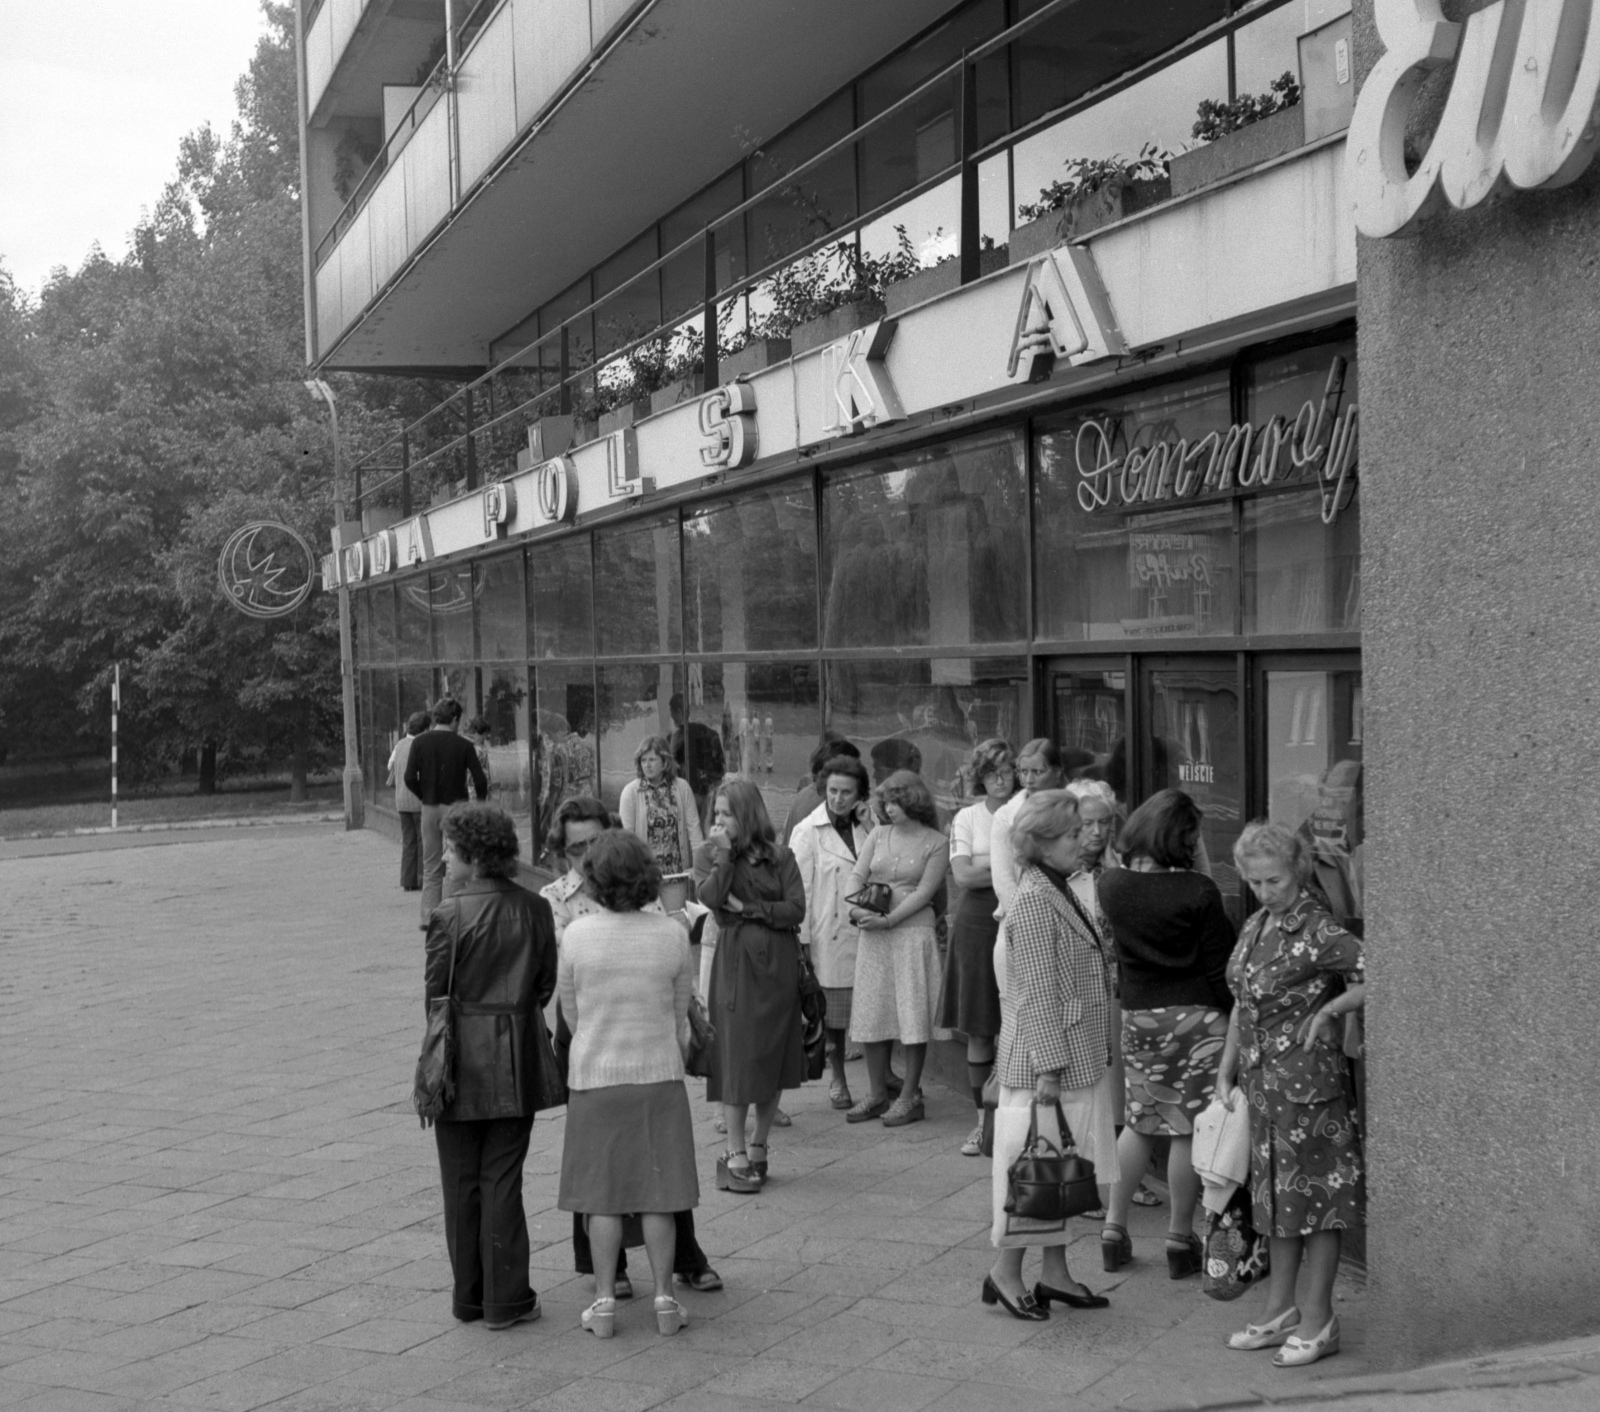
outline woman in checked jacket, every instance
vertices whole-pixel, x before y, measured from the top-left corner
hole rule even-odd
[[[1111,1063],[1110,964],[1098,935],[1067,882],[1079,862],[1081,825],[1076,798],[1064,790],[1044,790],[1028,798],[1014,818],[1010,842],[1023,874],[1007,909],[1006,926],[994,953],[1001,998],[1001,1025],[996,1061],[1000,1090],[995,1124],[993,1170],[993,1241],[1000,1254],[981,1290],[985,1304],[1001,1303],[1017,1319],[1046,1320],[1052,1301],[1080,1309],[1102,1308],[1110,1302],[1071,1278],[1065,1258],[1066,1223],[1026,1223],[1005,1213],[1009,1169],[1025,1146],[1032,1104],[1038,1100],[1039,1133],[1061,1144],[1068,1138],[1058,1130],[1055,1105],[1059,1102],[1080,1154],[1094,1163],[1101,1188],[1118,1178]],[[1027,1247],[1042,1246],[1044,1280],[1028,1291],[1021,1273]]]

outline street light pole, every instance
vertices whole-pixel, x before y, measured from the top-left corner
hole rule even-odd
[[[341,565],[337,597],[340,638],[344,749],[343,792],[345,825],[347,830],[364,828],[364,780],[359,762],[350,593]],[[315,379],[304,382],[313,397],[324,402],[328,410],[334,455],[334,511],[336,531],[340,538],[335,553],[343,555],[342,534],[348,508],[343,497],[343,463],[335,395],[325,380]]]

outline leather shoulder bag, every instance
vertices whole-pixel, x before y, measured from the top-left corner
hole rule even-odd
[[[1038,1100],[1030,1102],[1030,1125],[1025,1146],[1008,1170],[1005,1213],[1040,1221],[1059,1221],[1099,1207],[1094,1164],[1072,1151],[1066,1151],[1038,1132]],[[1060,1132],[1064,1139],[1069,1130],[1059,1101],[1054,1105]]]
[[[455,1095],[456,1050],[453,1003],[453,975],[456,956],[457,937],[452,935],[446,993],[429,1001],[425,1031],[414,1075],[413,1105],[423,1128],[438,1120]]]

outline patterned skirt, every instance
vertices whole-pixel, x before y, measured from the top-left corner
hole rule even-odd
[[[1126,1126],[1143,1135],[1192,1136],[1194,1119],[1210,1101],[1228,1027],[1228,1017],[1219,1010],[1201,1004],[1125,1011],[1122,1018],[1122,1044],[1126,1080]]]
[[[913,921],[885,930],[863,931],[858,948],[849,1038],[860,1043],[898,1039],[904,1044],[926,1043],[933,1037],[935,1012],[942,976],[934,926]]]
[[[1254,1224],[1258,1232],[1275,1237],[1298,1237],[1323,1231],[1365,1226],[1365,1173],[1361,1136],[1350,1102],[1344,1097],[1304,1104],[1291,1103],[1280,1090],[1263,1087],[1259,1069],[1244,1076],[1251,1117],[1251,1190]]]

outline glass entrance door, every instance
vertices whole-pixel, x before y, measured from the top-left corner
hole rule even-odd
[[[1060,749],[1067,779],[1096,779],[1108,781],[1120,803],[1128,804],[1127,675],[1122,663],[1102,666],[1093,662],[1082,662],[1050,671],[1047,730]]]
[[[1243,919],[1243,904],[1239,877],[1231,854],[1245,818],[1245,785],[1238,668],[1232,656],[1225,659],[1145,659],[1143,666],[1143,772],[1145,783],[1140,799],[1167,787],[1187,792],[1203,810],[1202,839],[1205,854],[1199,865],[1214,878],[1236,923]]]

